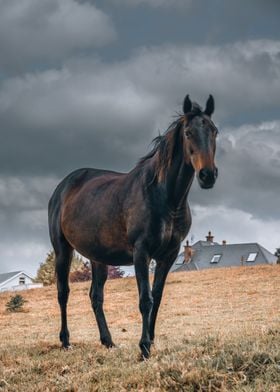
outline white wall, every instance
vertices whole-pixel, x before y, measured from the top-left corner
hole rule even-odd
[[[7,291],[19,291],[34,288],[42,287],[44,285],[40,284],[35,284],[33,283],[31,278],[29,278],[26,274],[22,273],[13,278],[4,282],[0,285],[0,292]],[[21,284],[23,278],[24,280],[24,285],[22,282]]]

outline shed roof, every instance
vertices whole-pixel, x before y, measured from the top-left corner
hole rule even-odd
[[[0,285],[4,284],[4,283],[13,278],[22,273],[23,274],[29,278],[31,279],[31,277],[27,275],[24,271],[15,271],[11,272],[5,273],[0,274]]]

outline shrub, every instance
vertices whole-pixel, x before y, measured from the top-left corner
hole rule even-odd
[[[7,311],[12,312],[19,312],[23,310],[23,306],[27,301],[19,294],[15,294],[17,295],[11,296],[10,300],[6,303],[6,307]]]
[[[125,272],[122,270],[121,270],[119,266],[110,266],[112,265],[108,266],[108,279],[111,279],[122,278]]]
[[[82,268],[78,270],[71,272],[69,278],[70,278],[70,282],[80,282],[87,281],[91,280],[92,276],[90,265],[88,262],[85,262]],[[125,272],[121,270],[119,266],[113,266],[109,265],[108,268],[108,279],[111,279],[122,278]]]

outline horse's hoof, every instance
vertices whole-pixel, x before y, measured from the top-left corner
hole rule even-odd
[[[140,345],[142,360],[146,360],[149,359],[150,355],[150,344],[146,344],[142,343]]]
[[[148,356],[143,354],[144,353],[140,353],[139,356],[139,362],[144,362],[149,360],[150,356],[149,354]]]
[[[108,349],[112,349],[117,347],[112,341],[110,344],[106,345],[107,350]]]
[[[73,350],[73,346],[69,344],[65,345],[63,343],[62,348],[63,350],[68,351],[72,351]]]
[[[110,349],[111,348],[117,347],[116,346],[113,341],[109,341],[105,339],[101,339],[101,340],[102,346],[103,344],[106,348]]]

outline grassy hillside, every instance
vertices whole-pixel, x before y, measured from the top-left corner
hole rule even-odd
[[[169,275],[157,325],[156,343],[150,361],[140,362],[138,344],[141,331],[141,326],[135,278],[112,280],[106,284],[105,309],[109,325],[117,348],[108,351],[100,345],[96,323],[92,313],[88,296],[89,283],[72,283],[69,305],[69,326],[73,350],[69,351],[61,350],[58,340],[59,324],[59,310],[56,300],[56,288],[52,287],[27,291],[23,296],[29,301],[25,306],[26,312],[9,314],[4,310],[11,293],[0,293],[0,391],[161,391],[280,391],[280,265],[174,273]]]

